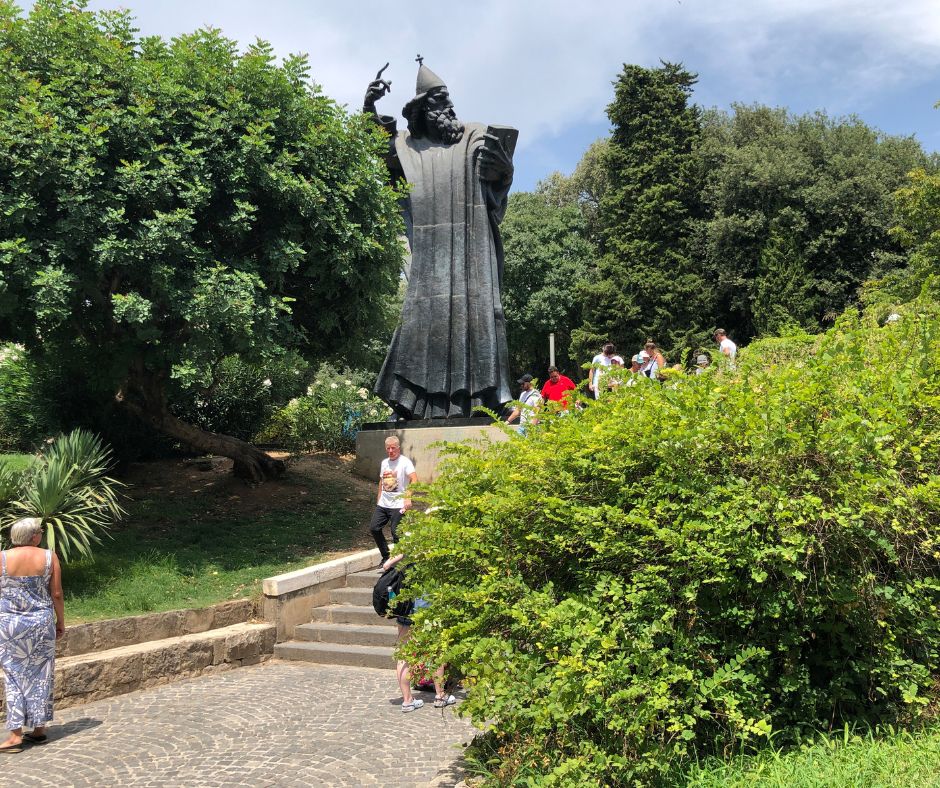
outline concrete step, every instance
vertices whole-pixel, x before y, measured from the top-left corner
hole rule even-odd
[[[372,646],[299,641],[282,642],[274,646],[274,657],[281,659],[364,667],[395,669],[394,648],[389,646]]]
[[[342,644],[377,646],[394,646],[397,641],[398,631],[396,626],[392,625],[385,626],[319,623],[313,623],[297,626],[294,631],[295,640],[314,642],[326,642]]]
[[[57,659],[55,667],[55,683],[54,700],[56,708],[62,708],[170,682],[180,678],[199,675],[203,673],[259,663],[271,656],[276,638],[275,624],[243,622],[202,632],[156,640]]]
[[[372,607],[345,605],[328,605],[320,607],[316,607],[311,610],[311,623],[317,623],[350,624],[370,626],[388,626],[389,620],[376,614]]]
[[[360,606],[372,608],[372,588],[356,587],[351,587],[334,589],[330,591],[330,601],[335,604],[351,606]]]
[[[369,570],[346,575],[346,585],[350,588],[373,588],[382,573],[377,569],[371,569]]]

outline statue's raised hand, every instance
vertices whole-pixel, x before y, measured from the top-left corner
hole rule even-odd
[[[375,102],[383,97],[391,91],[391,81],[387,81],[381,78],[383,72],[388,67],[389,63],[386,63],[377,73],[375,79],[368,85],[365,96],[363,106],[363,112],[376,113]]]
[[[511,158],[497,136],[490,134],[483,134],[484,144],[480,149],[480,174],[483,179],[492,182],[508,184],[512,180],[514,168]]]

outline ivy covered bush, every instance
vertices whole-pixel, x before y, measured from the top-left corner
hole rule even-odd
[[[318,449],[330,451],[349,451],[354,448],[356,433],[363,423],[385,421],[391,412],[384,402],[370,394],[375,375],[360,370],[338,369],[324,362],[318,369],[305,394],[294,398],[275,412],[256,437],[257,441],[300,450]]]
[[[737,371],[726,368],[627,388],[578,412],[545,417],[537,428],[483,451],[457,446],[426,498],[431,512],[411,516],[402,548],[415,562],[410,591],[429,601],[404,652],[423,662],[447,662],[466,678],[470,694],[460,710],[489,731],[476,748],[476,762],[496,784],[596,785],[656,783],[697,756],[759,746],[772,734],[777,745],[805,730],[840,726],[847,721],[881,723],[911,720],[924,712],[937,685],[940,638],[940,306],[927,298],[900,311],[900,320],[881,326],[874,315],[845,314],[832,330],[792,354],[756,347],[774,361],[756,363],[742,350]]]

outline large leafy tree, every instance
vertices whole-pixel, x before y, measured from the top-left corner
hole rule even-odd
[[[905,264],[901,247],[888,233],[893,223],[893,192],[904,182],[907,171],[927,163],[922,150],[914,138],[885,136],[855,118],[831,119],[824,112],[795,117],[783,109],[738,105],[732,115],[715,111],[706,115],[700,155],[706,176],[703,196],[708,216],[698,227],[696,249],[714,301],[715,319],[741,339],[774,332],[787,323],[815,331],[854,300],[862,281]]]
[[[707,320],[703,282],[690,252],[693,222],[701,216],[701,170],[696,152],[701,136],[701,112],[689,99],[697,77],[678,64],[664,63],[656,69],[627,64],[615,84],[615,96],[607,111],[614,129],[602,156],[608,172],[598,210],[602,257],[598,262],[596,278],[579,289],[585,308],[585,320],[574,336],[573,349],[589,358],[591,350],[609,339],[622,346],[639,345],[649,335],[667,347],[677,348],[687,344]]]
[[[305,57],[291,56],[278,65],[269,46],[260,41],[242,53],[216,30],[203,30],[167,42],[155,37],[138,38],[127,12],[88,13],[85,1],[40,0],[25,18],[11,1],[0,0],[0,261],[0,335],[23,341],[32,352],[84,373],[100,392],[154,427],[195,448],[234,458],[236,472],[257,479],[279,472],[281,465],[245,442],[196,428],[171,414],[166,391],[173,386],[210,388],[223,358],[234,353],[249,361],[299,347],[310,357],[338,351],[345,342],[357,343],[396,288],[401,259],[396,199],[377,155],[383,143],[367,119],[349,116],[309,81]]]
[[[580,320],[581,305],[571,297],[572,284],[589,278],[594,264],[595,250],[585,233],[586,224],[575,193],[569,194],[564,179],[554,178],[541,185],[537,192],[513,194],[501,229],[505,250],[505,266],[502,289],[512,370],[514,375],[529,372],[544,380],[549,358],[549,333],[555,333],[556,364],[570,375],[576,372],[568,351],[572,331]]]
[[[936,161],[932,173],[921,167],[910,173],[907,181],[894,195],[897,224],[890,233],[908,251],[908,265],[889,272],[883,277],[866,283],[865,300],[893,311],[893,305],[910,300],[924,289],[926,295],[936,299],[940,292],[940,175],[936,174]]]

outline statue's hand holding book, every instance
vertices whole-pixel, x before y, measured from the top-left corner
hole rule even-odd
[[[518,130],[510,127],[489,125],[483,138],[484,143],[480,150],[480,169],[481,175],[485,180],[511,182],[514,170],[512,159],[518,136]]]

